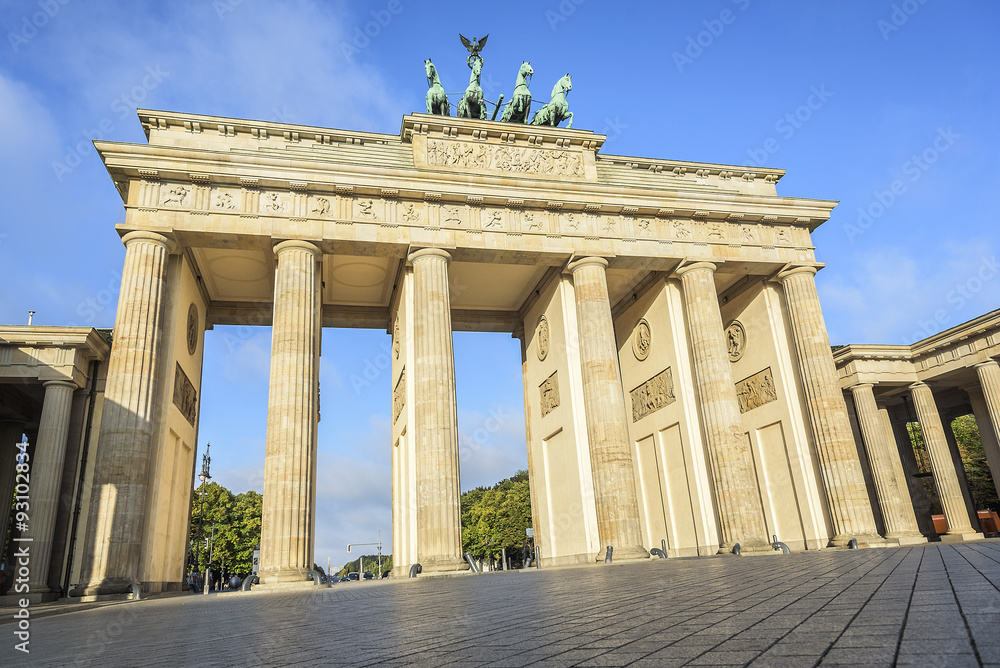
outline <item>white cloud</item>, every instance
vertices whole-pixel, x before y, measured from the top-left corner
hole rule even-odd
[[[1000,292],[1000,270],[997,266],[997,250],[995,242],[969,238],[961,242],[945,242],[933,249],[933,253],[917,259],[898,248],[887,248],[857,255],[852,261],[840,263],[840,274],[828,279],[820,273],[817,283],[833,343],[873,343],[908,344],[935,334],[1000,306],[996,297]]]

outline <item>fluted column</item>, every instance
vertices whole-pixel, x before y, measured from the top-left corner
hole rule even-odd
[[[1000,489],[1000,365],[993,359],[975,365],[980,387],[968,388],[967,390],[980,433],[985,452],[995,485]]]
[[[82,567],[84,587],[73,594],[95,595],[125,593],[130,584],[138,582],[148,487],[148,471],[156,418],[154,414],[163,322],[163,304],[168,256],[174,244],[164,235],[138,230],[123,236],[126,252],[107,378]]]
[[[871,384],[864,383],[852,386],[851,390],[864,442],[869,457],[879,503],[886,528],[886,538],[895,539],[902,544],[909,544],[926,542],[919,530],[898,451],[894,443],[889,440],[887,430],[888,426],[880,415]]]
[[[783,286],[791,323],[800,379],[805,396],[805,406],[813,439],[820,462],[823,480],[834,531],[833,545],[844,546],[854,537],[861,543],[880,542],[860,461],[851,429],[845,401],[839,383],[814,280],[816,268],[807,266],[791,268],[777,275]]]
[[[56,516],[58,507],[72,403],[73,393],[77,388],[75,383],[64,381],[46,381],[38,436],[31,468],[30,518],[26,535],[32,539],[31,551],[32,555],[29,588],[32,593],[48,593],[50,589],[47,582]]]
[[[315,466],[317,442],[318,400],[318,361],[321,329],[320,312],[320,278],[317,262],[323,257],[318,247],[306,241],[292,240],[279,243],[274,247],[277,264],[275,283],[263,501],[260,578],[263,584],[305,581],[313,563],[312,544],[315,521]]]
[[[413,265],[414,290],[413,333],[413,365],[417,515],[417,558],[424,572],[455,571],[469,569],[462,557],[458,432],[448,266],[452,257],[444,250],[429,248],[410,253],[408,259]]]
[[[614,561],[649,558],[649,554],[643,547],[628,428],[628,422],[606,276],[607,261],[599,257],[586,257],[570,263],[568,268],[572,274],[577,314],[580,362],[599,537],[602,547],[614,546]],[[604,560],[603,552],[597,555],[598,560]]]
[[[948,526],[948,531],[944,537],[960,538],[976,536],[977,531],[972,527],[952,456],[932,391],[924,382],[918,382],[910,385],[911,392],[926,450],[930,460],[934,481]]]
[[[15,483],[15,457],[17,453],[16,445],[22,440],[24,426],[23,422],[15,420],[2,420],[0,424],[0,536],[6,536],[9,521]]]
[[[681,279],[689,340],[691,344],[695,383],[702,422],[713,477],[715,496],[719,514],[720,552],[730,551],[737,541],[743,549],[771,549],[766,531],[750,445],[746,437],[729,359],[724,340],[724,331],[714,279],[715,264],[699,262],[685,266],[677,272]]]

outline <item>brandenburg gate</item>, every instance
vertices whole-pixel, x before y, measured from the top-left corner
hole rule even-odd
[[[616,560],[644,559],[663,544],[671,557],[771,550],[774,535],[793,550],[924,541],[912,523],[886,536],[872,509],[881,499],[866,481],[817,296],[811,232],[830,217],[835,202],[777,195],[782,170],[603,154],[604,136],[589,131],[423,114],[405,115],[398,134],[381,134],[140,109],[148,144],[94,142],[126,207],[125,221],[116,227],[127,250],[75,595],[117,595],[138,582],[146,592],[174,588],[182,581],[199,420],[205,331],[216,325],[269,325],[273,328],[260,575],[264,584],[305,580],[313,562],[321,327],[381,328],[392,335],[391,387],[393,552],[397,575],[419,562],[424,573],[461,570],[460,478],[452,331],[507,332],[520,340],[534,533],[543,566],[601,561],[609,545]]]

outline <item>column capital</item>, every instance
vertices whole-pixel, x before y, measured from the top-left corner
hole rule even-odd
[[[809,274],[813,276],[817,273],[818,269],[816,266],[808,265],[799,265],[784,269],[777,274],[777,279],[782,282],[793,276],[801,274]]]
[[[693,262],[695,263],[688,264],[676,269],[674,273],[679,277],[682,277],[686,274],[695,271],[707,271],[713,274],[717,269],[717,264],[710,262]]]
[[[907,386],[907,389],[912,390],[925,388],[929,390],[930,386],[926,383],[922,381],[917,381]]]
[[[567,270],[574,274],[579,269],[585,266],[594,265],[600,265],[606,270],[609,264],[607,259],[599,256],[587,256],[571,260],[567,265]]]
[[[988,368],[993,368],[1000,367],[1000,363],[995,360],[991,358],[973,365],[973,369]]]
[[[47,388],[52,387],[63,387],[75,390],[80,389],[77,383],[67,380],[47,380],[42,383],[43,387]]]
[[[303,240],[284,240],[274,245],[273,249],[273,253],[277,256],[286,251],[295,249],[309,251],[318,259],[323,254],[318,246],[313,243]]]
[[[439,248],[432,248],[425,248],[414,251],[407,256],[407,261],[411,264],[422,258],[435,257],[443,259],[448,264],[452,259],[451,254],[444,250]]]
[[[129,232],[122,237],[122,242],[127,248],[134,243],[143,242],[158,245],[164,248],[168,254],[172,253],[176,247],[176,243],[169,236],[159,233],[141,230]]]
[[[874,389],[874,383],[864,383],[862,382],[849,386],[848,389],[853,392],[856,391],[861,391],[867,389]]]

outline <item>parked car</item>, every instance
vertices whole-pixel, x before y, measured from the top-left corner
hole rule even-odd
[[[346,578],[343,580],[358,581],[360,580],[360,575],[356,572],[351,572],[347,574]]]
[[[372,580],[374,579],[374,575],[370,572],[365,571],[367,572],[364,572],[363,576],[365,580]]]

